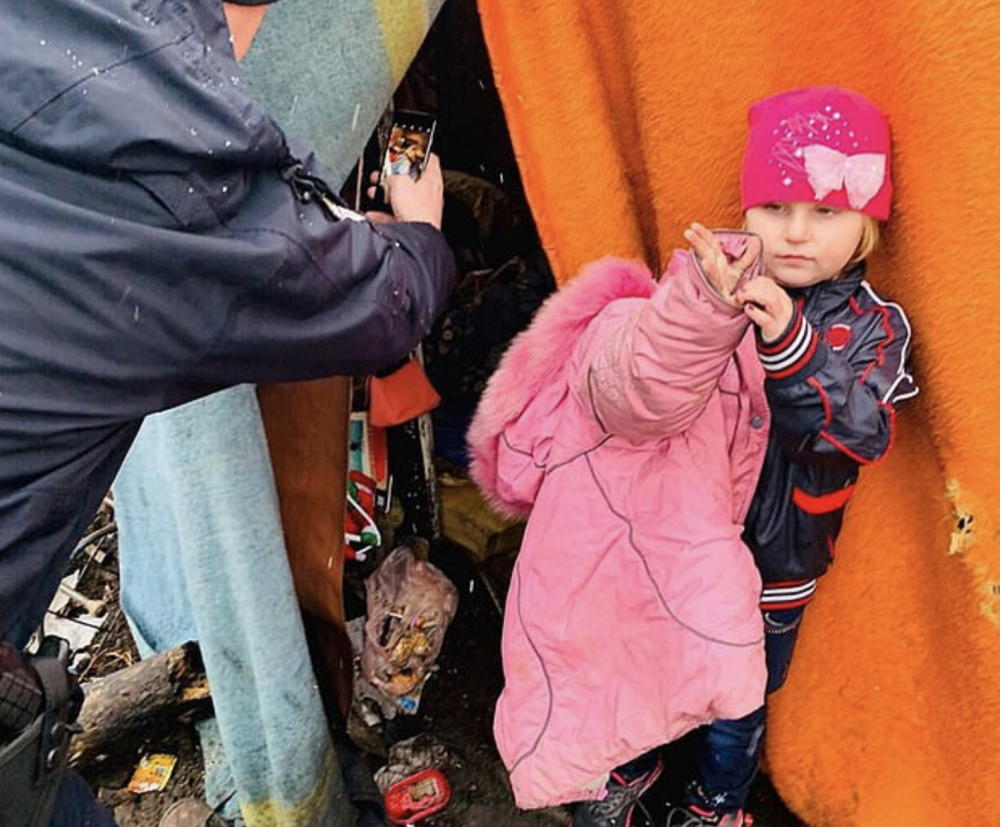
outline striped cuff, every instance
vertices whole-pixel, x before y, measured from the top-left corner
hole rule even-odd
[[[815,579],[805,581],[765,584],[760,599],[760,607],[762,611],[790,609],[806,605],[813,597],[817,583]]]
[[[808,364],[816,352],[818,336],[797,306],[786,330],[773,343],[764,343],[758,337],[757,346],[760,360],[769,379],[782,379],[795,373]]]

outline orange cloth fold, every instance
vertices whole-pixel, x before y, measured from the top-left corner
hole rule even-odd
[[[863,471],[833,566],[808,613],[788,685],[773,698],[767,747],[768,770],[787,803],[813,827],[934,826],[989,822],[1000,809],[1000,681],[1000,440],[993,421],[1000,394],[1000,279],[992,266],[1000,208],[1000,97],[996,93],[996,54],[1000,53],[1000,6],[987,0],[890,0],[875,7],[859,0],[796,4],[773,0],[666,3],[655,0],[478,0],[484,31],[528,198],[558,278],[565,283],[586,262],[607,254],[639,258],[660,271],[692,219],[715,227],[740,224],[738,178],[749,103],[780,90],[813,83],[855,88],[878,103],[893,124],[895,202],[883,249],[871,260],[869,278],[880,292],[903,303],[915,330],[915,368],[923,393],[900,412],[897,445],[886,463]]]

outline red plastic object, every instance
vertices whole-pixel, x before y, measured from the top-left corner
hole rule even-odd
[[[426,769],[408,777],[390,786],[387,790],[384,797],[387,816],[395,825],[407,825],[429,816],[443,808],[450,798],[450,788],[444,775],[438,769]]]

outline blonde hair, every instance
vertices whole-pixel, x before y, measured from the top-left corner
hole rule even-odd
[[[880,225],[878,221],[867,214],[863,214],[864,221],[861,236],[857,248],[845,268],[855,265],[865,260],[878,246],[880,239]]]

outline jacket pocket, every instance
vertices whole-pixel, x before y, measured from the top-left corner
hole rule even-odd
[[[813,495],[796,486],[793,490],[793,501],[798,508],[811,515],[822,515],[841,510],[845,507],[853,493],[854,485],[852,484],[838,490],[818,495]]]

